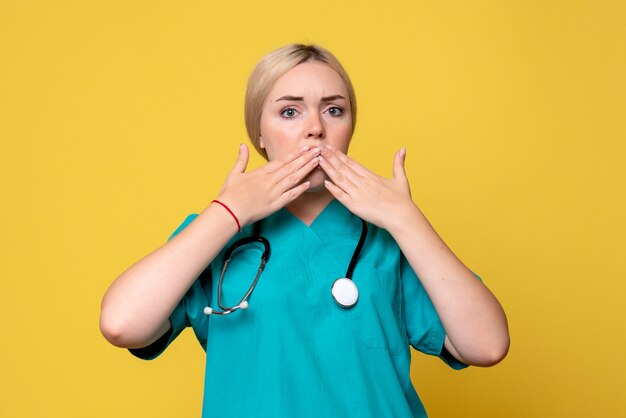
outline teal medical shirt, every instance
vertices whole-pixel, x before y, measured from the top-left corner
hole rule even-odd
[[[206,354],[203,417],[381,417],[426,417],[426,412],[410,380],[410,346],[424,353],[441,357],[451,368],[460,369],[467,366],[450,356],[443,347],[445,331],[427,294],[396,243],[387,231],[370,224],[367,238],[352,277],[359,289],[359,301],[353,308],[345,309],[337,305],[330,292],[335,279],[344,276],[361,232],[361,220],[334,199],[308,227],[284,208],[261,221],[261,235],[270,240],[271,256],[249,300],[249,308],[224,316],[207,316],[202,312],[206,305],[217,308],[217,284],[223,264],[224,251],[236,240],[252,234],[252,225],[247,226],[235,236],[209,266],[207,273],[194,283],[171,315],[172,330],[149,347],[131,350],[134,355],[146,359],[156,358],[186,327],[192,327]],[[233,256],[223,281],[222,302],[226,307],[236,305],[252,283],[259,265],[261,251],[253,245]],[[192,222],[197,215],[189,215],[170,239]]]

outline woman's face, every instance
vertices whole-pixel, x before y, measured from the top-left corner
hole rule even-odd
[[[318,61],[308,61],[293,68],[276,81],[264,104],[260,124],[261,137],[260,146],[266,151],[269,160],[279,159],[305,146],[317,147],[329,144],[347,154],[352,128],[352,119],[347,89],[342,79],[330,66]],[[324,189],[323,181],[329,178],[319,166],[302,181],[312,181],[308,191],[316,191]]]

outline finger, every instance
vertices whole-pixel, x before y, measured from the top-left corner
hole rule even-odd
[[[335,156],[339,161],[343,162],[346,166],[350,167],[353,171],[361,176],[366,176],[373,173],[364,167],[355,160],[351,158],[339,150],[327,144],[323,147],[322,154],[326,158],[330,159],[330,155]]]
[[[317,166],[317,160],[316,158],[319,154],[320,148],[312,148],[307,152],[299,157],[285,164],[272,173],[275,184],[277,184],[287,179],[291,178],[292,180],[297,177],[296,173],[303,168],[307,168],[308,164],[314,160],[316,161],[314,167]],[[292,186],[296,184],[295,182]]]
[[[319,162],[319,157],[313,157],[305,162],[302,166],[297,168],[294,172],[288,171],[290,172],[285,171],[286,175],[276,183],[278,190],[283,191],[293,187],[297,185],[312,171],[318,166]],[[279,171],[283,172],[283,168]],[[286,166],[284,170],[288,169]]]
[[[319,162],[320,166],[326,173],[335,185],[339,186],[340,188],[349,193],[350,193],[354,190],[355,184],[347,175],[349,173],[354,179],[358,184],[358,181],[356,173],[352,172],[348,169],[345,169],[341,171],[335,168],[327,159],[320,155]]]
[[[310,180],[299,185],[284,192],[279,198],[277,203],[280,209],[297,198],[303,193],[310,187]]]
[[[242,173],[246,170],[249,158],[249,150],[245,144],[240,144],[238,153],[236,161],[230,173]]]
[[[340,188],[331,182],[327,180],[324,181],[325,186],[334,197],[342,204],[347,207],[349,206],[350,196],[346,193]]]
[[[406,174],[405,162],[406,158],[406,150],[403,146],[396,154],[394,159],[393,170],[393,176],[394,180],[398,180],[402,182],[404,188],[410,197],[411,196],[411,192],[408,178]]]
[[[310,147],[308,145],[286,155],[285,157],[273,160],[265,164],[264,168],[267,173],[272,173],[278,170],[284,166],[284,165],[289,163],[297,159],[302,156],[307,154],[308,151],[310,151]]]
[[[405,179],[406,177],[405,166],[406,150],[403,146],[396,154],[394,158],[393,167],[393,177],[396,179]]]

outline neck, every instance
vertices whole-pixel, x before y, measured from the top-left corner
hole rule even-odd
[[[308,226],[310,226],[317,217],[323,210],[334,198],[330,192],[324,189],[318,192],[302,193],[297,199],[286,205],[286,209]]]

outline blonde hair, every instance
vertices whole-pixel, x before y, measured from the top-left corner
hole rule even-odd
[[[312,60],[323,62],[337,72],[344,82],[348,93],[352,119],[352,136],[356,123],[356,96],[351,82],[346,71],[334,55],[327,50],[317,45],[290,44],[269,53],[257,64],[249,76],[246,93],[244,114],[247,133],[255,149],[267,160],[268,158],[265,150],[260,147],[260,122],[264,104],[273,86],[279,78],[299,64]]]

